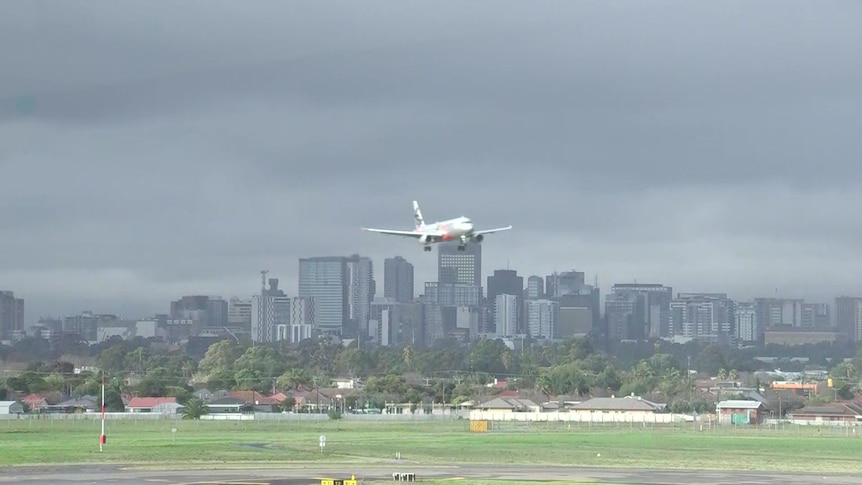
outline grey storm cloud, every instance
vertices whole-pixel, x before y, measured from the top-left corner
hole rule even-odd
[[[422,252],[414,241],[361,233],[359,226],[411,227],[410,201],[418,198],[428,220],[468,214],[484,227],[514,224],[515,230],[489,238],[483,247],[486,274],[507,264],[525,275],[577,268],[598,277],[605,292],[613,282],[657,281],[683,291],[724,291],[740,299],[775,293],[827,301],[841,293],[860,293],[858,251],[862,139],[862,33],[857,23],[862,7],[854,2],[543,2],[540,6],[519,2],[255,2],[254,8],[227,1],[88,3],[34,1],[5,4],[0,31],[0,79],[0,289],[10,288],[28,300],[28,319],[86,309],[142,315],[165,310],[169,299],[191,293],[252,295],[263,267],[295,292],[298,257],[358,253],[372,256],[380,274],[384,257],[400,254],[417,265],[417,288],[435,278],[435,255]]]

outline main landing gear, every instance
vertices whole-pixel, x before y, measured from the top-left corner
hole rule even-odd
[[[424,246],[423,249],[424,251],[429,252],[433,249],[429,246]]]
[[[466,247],[466,244],[462,244],[457,247],[458,252],[459,251],[465,251]]]

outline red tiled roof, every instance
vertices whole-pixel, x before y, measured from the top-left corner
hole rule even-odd
[[[132,408],[152,408],[162,404],[176,403],[176,397],[134,397],[129,402],[127,407]]]

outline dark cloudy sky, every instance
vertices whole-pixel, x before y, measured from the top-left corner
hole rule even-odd
[[[265,267],[295,295],[298,257],[359,253],[375,258],[382,293],[382,258],[401,254],[417,266],[417,294],[423,281],[435,279],[436,253],[426,253],[413,241],[359,232],[359,226],[410,228],[412,199],[418,199],[428,220],[467,214],[483,227],[514,224],[514,230],[485,240],[485,272],[509,265],[526,276],[574,268],[598,277],[605,293],[613,282],[661,282],[679,291],[726,291],[734,298],[780,295],[830,301],[838,294],[862,294],[862,120],[862,3],[851,1],[472,1],[468,2],[134,1],[82,2],[15,0],[4,3],[0,27],[0,285],[27,299],[29,320],[88,309],[134,317],[167,310],[169,299],[193,293],[251,296]]]

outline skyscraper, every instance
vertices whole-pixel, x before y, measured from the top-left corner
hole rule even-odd
[[[527,286],[525,294],[525,298],[533,300],[545,298],[544,281],[542,277],[535,275],[528,277]]]
[[[519,334],[517,327],[518,317],[518,300],[516,295],[507,294],[503,293],[496,296],[495,301],[494,319],[496,326],[496,335],[499,337],[511,337]]]
[[[414,297],[414,269],[413,265],[400,256],[385,259],[384,264],[384,297],[388,298],[400,303],[408,303],[413,301]]]
[[[341,335],[345,323],[349,321],[348,276],[346,258],[337,256],[327,257],[300,258],[299,263],[298,297],[312,297],[315,303],[314,320],[314,327],[323,334]]]
[[[496,302],[497,296],[503,294],[516,295],[516,305],[515,332],[523,333],[523,292],[524,286],[523,281],[523,277],[517,275],[516,270],[495,270],[493,275],[487,278],[487,301],[490,303]],[[498,324],[495,316],[494,325]]]
[[[13,291],[0,291],[0,341],[5,340],[11,340],[15,334],[21,334],[24,330],[24,300],[19,298],[15,298]]]
[[[339,335],[345,338],[367,337],[370,306],[375,294],[375,286],[372,261],[368,258],[357,255],[346,257],[338,256],[303,258],[299,260],[299,279],[298,292],[300,297],[312,297],[314,301],[314,316],[316,329],[321,333]]]
[[[478,287],[482,286],[481,272],[482,268],[481,253],[481,244],[467,244],[465,251],[457,251],[458,243],[439,243],[438,248],[438,283],[457,283],[471,285]]]
[[[371,303],[376,293],[376,286],[373,273],[373,264],[371,259],[354,254],[345,260],[348,273],[348,291],[350,326],[347,330],[346,337],[364,338],[368,336]]]

